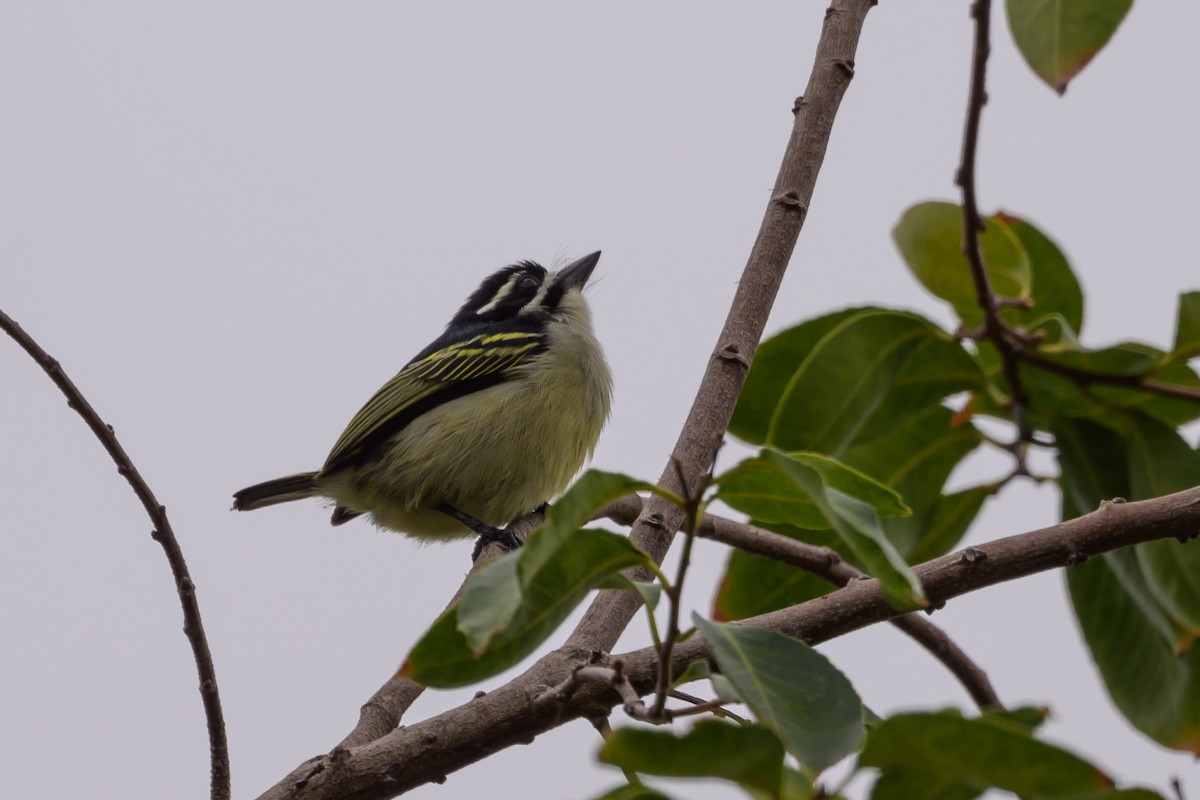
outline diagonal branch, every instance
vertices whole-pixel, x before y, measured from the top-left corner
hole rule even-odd
[[[806,92],[793,104],[794,123],[771,197],[727,316],[690,411],[659,483],[678,495],[684,492],[683,481],[695,486],[707,472],[722,441],[806,216],[838,109],[853,76],[857,44],[865,18],[875,0],[835,0],[827,10]],[[629,593],[602,593],[592,604],[568,641],[568,648],[609,651],[640,606],[640,599]],[[683,511],[658,497],[650,499],[642,516],[631,529],[631,540],[660,564],[683,520]],[[649,574],[633,575],[637,579],[649,579]]]
[[[202,622],[194,585],[181,550],[166,514],[165,506],[161,505],[117,439],[112,427],[105,423],[62,369],[61,365],[10,317],[0,310],[0,327],[37,362],[66,397],[69,406],[80,415],[116,464],[118,471],[128,482],[147,513],[154,527],[151,535],[163,548],[175,581],[184,616],[184,631],[193,652],[199,679],[199,688],[205,713],[210,745],[210,787],[212,800],[226,800],[231,797],[228,747],[215,670]]]
[[[842,559],[836,552],[827,547],[820,547],[750,525],[707,513],[697,532],[698,536],[723,543],[747,552],[789,564],[819,577],[836,586],[844,586],[853,581],[867,579],[867,575]],[[984,670],[953,642],[943,630],[915,612],[890,620],[894,625],[920,644],[944,665],[960,682],[977,705],[983,710],[998,708],[1002,705]],[[602,515],[620,524],[630,524],[640,513],[645,500],[632,494],[614,502],[601,511]]]
[[[374,742],[342,752],[338,759],[325,759],[325,769],[300,782],[294,773],[262,797],[275,798],[367,800],[393,797],[411,788],[443,779],[451,772],[512,745],[525,743],[569,720],[594,717],[623,702],[621,697],[605,684],[581,681],[572,696],[556,690],[584,660],[562,650],[548,654],[522,676],[493,692],[417,724],[397,730]],[[913,568],[935,606],[967,593],[1046,570],[1075,565],[1104,552],[1156,539],[1189,539],[1200,533],[1200,487],[1168,496],[1131,503],[1105,502],[1094,512],[1067,522],[964,549]],[[856,580],[821,598],[742,621],[746,625],[768,628],[817,644],[900,615],[888,604],[876,579]],[[610,658],[641,697],[653,691],[658,669],[658,648],[651,646]],[[695,636],[673,649],[673,669],[680,674],[690,662],[710,657],[702,640]]]
[[[834,0],[826,15],[806,93],[793,104],[794,124],[772,195],[728,314],[690,412],[659,483],[679,495],[683,489],[682,482],[695,483],[706,473],[722,440],[807,213],[838,108],[854,72],[854,58],[865,17],[876,0]],[[590,653],[610,650],[639,608],[640,600],[629,592],[601,592],[563,647],[534,664],[526,673],[478,701],[446,713],[469,717],[482,707],[494,708],[499,715],[518,715],[529,708],[528,693],[533,686],[559,685],[576,665],[586,662]],[[429,779],[407,784],[391,779],[391,771],[402,766],[392,761],[389,743],[399,730],[360,747],[342,748],[301,765],[262,797],[267,798],[318,796],[336,786],[338,796],[389,797]],[[631,532],[631,540],[660,564],[683,519],[683,512],[668,502],[653,498]],[[468,748],[470,756],[445,770],[457,769],[512,743],[481,730]],[[405,693],[391,681],[381,691],[390,707],[403,711]],[[368,725],[372,736],[400,716],[389,711]],[[375,696],[363,715],[373,716]],[[557,717],[555,707],[537,713]]]
[[[383,736],[396,728],[403,715],[423,692],[425,687],[397,675],[392,676],[360,709],[360,717],[355,727],[336,748],[347,748],[367,743]],[[455,605],[460,598],[470,576],[491,561],[507,552],[506,548],[498,542],[493,541],[486,545],[475,560],[468,574],[447,605],[447,609]],[[536,511],[509,525],[506,530],[513,534],[519,542],[524,542],[533,531],[545,521],[545,515],[540,511]]]

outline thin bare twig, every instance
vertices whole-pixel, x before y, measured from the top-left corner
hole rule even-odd
[[[0,310],[0,327],[39,364],[67,399],[68,406],[79,414],[117,465],[118,473],[124,477],[143,506],[153,525],[151,535],[163,548],[175,581],[184,616],[184,631],[193,652],[208,732],[210,749],[210,791],[212,800],[227,800],[231,796],[228,746],[214,665],[202,622],[195,586],[163,505],[159,502],[117,439],[112,427],[106,424],[66,374],[57,360],[52,357],[8,315]]]
[[[685,538],[674,583],[666,588],[669,604],[667,629],[660,646],[660,666],[652,712],[654,717],[662,717],[666,711],[666,701],[673,681],[671,652],[681,633],[679,625],[684,581],[690,564],[691,555],[697,530],[702,514],[703,493],[709,485],[710,473],[706,473],[699,486],[692,488],[681,474],[679,480],[683,490],[685,518],[683,529]]]
[[[962,249],[968,263],[974,283],[978,305],[983,314],[983,325],[977,336],[991,342],[999,352],[1002,372],[1009,387],[1009,408],[1012,420],[1017,430],[1014,442],[1006,447],[1015,458],[1014,475],[1029,475],[1025,448],[1034,433],[1027,419],[1028,397],[1019,370],[1019,355],[1027,342],[1027,337],[1010,327],[1000,315],[1000,309],[1018,304],[1009,298],[996,298],[987,273],[980,243],[980,233],[986,228],[978,209],[976,182],[976,166],[981,113],[987,101],[986,86],[986,68],[990,50],[989,39],[991,0],[975,0],[970,10],[975,22],[975,35],[967,113],[964,130],[961,160],[955,181],[962,191],[963,203],[963,236]]]
[[[836,586],[844,586],[850,582],[867,578],[866,574],[842,560],[836,552],[827,547],[819,547],[779,534],[712,514],[706,514],[697,532],[698,536],[735,547],[743,551],[789,564],[817,576]],[[894,619],[890,622],[924,647],[954,675],[981,709],[993,709],[1002,707],[986,673],[937,626],[914,612]],[[638,516],[644,501],[636,495],[630,495],[612,503],[599,513],[620,524],[628,524]]]

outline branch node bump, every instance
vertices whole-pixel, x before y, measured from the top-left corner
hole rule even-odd
[[[848,78],[854,78],[855,66],[853,59],[838,59],[833,62],[835,67],[836,67],[844,72]]]
[[[1066,564],[1069,566],[1077,566],[1087,561],[1089,557],[1086,553],[1076,550],[1069,554],[1066,560]]]
[[[776,203],[788,209],[793,210],[803,216],[806,215],[807,209],[798,192],[794,189],[790,189],[775,198]]]
[[[666,528],[665,519],[662,513],[657,512],[653,512],[643,517],[643,524],[659,530],[665,530]]]
[[[482,698],[486,696],[487,692],[483,690],[479,690],[474,693],[473,699],[477,700]]]
[[[747,368],[750,366],[750,361],[745,356],[741,354],[739,346],[735,343],[731,342],[721,347],[716,353],[717,357],[723,360],[735,362]]]
[[[974,547],[969,547],[962,551],[961,558],[962,562],[972,565],[976,563],[981,562],[987,558],[987,552]]]
[[[799,113],[803,106],[807,105],[807,101],[803,95],[796,97],[792,109],[794,115]]]

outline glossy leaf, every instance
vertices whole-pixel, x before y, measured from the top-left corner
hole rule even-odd
[[[709,622],[694,614],[694,622],[722,673],[733,685],[759,721],[776,732],[788,751],[807,769],[817,772],[835,763],[858,748],[864,736],[861,702],[847,678],[823,656],[797,640],[771,630]]]
[[[1200,457],[1172,428],[1144,415],[1132,413],[1127,416],[1127,440],[1129,444],[1129,467],[1132,499],[1143,499],[1165,495],[1200,485]],[[1136,552],[1148,589],[1179,631],[1174,647],[1179,652],[1185,651],[1200,634],[1200,545],[1194,541],[1183,544],[1173,540],[1159,540],[1138,545]]]
[[[720,778],[751,788],[767,792],[772,797],[779,796],[784,765],[784,749],[778,737],[764,726],[743,726],[712,720],[699,723],[681,737],[668,731],[637,727],[625,727],[615,730],[606,740],[599,754],[600,761],[634,772],[658,776]]]
[[[1111,406],[1138,410],[1173,427],[1178,427],[1200,417],[1200,403],[1152,394],[1138,389],[1096,385],[1091,388],[1091,394]],[[1196,389],[1200,389],[1200,378],[1186,363],[1176,362],[1154,369],[1152,378],[1164,383]]]
[[[1068,84],[1091,60],[1109,40],[1132,5],[1132,0],[1007,0],[1009,26],[1018,48],[1033,71],[1048,85],[1060,94],[1064,93]]]
[[[959,341],[935,333],[916,347],[896,374],[886,396],[855,437],[856,445],[903,427],[940,404],[945,397],[962,392],[980,392],[986,390],[986,379],[981,366]]]
[[[625,784],[611,790],[600,796],[595,800],[671,800],[668,796],[658,791],[641,784]]]
[[[443,614],[415,646],[400,669],[402,674],[424,685],[444,687],[465,685],[489,677],[519,662],[545,640],[590,591],[604,584],[625,568],[647,563],[647,557],[624,536],[597,530],[578,530],[599,507],[634,490],[658,491],[655,487],[627,476],[593,470],[584,474],[548,509],[546,521],[520,550],[491,562],[468,578],[460,602]]]
[[[830,465],[837,463],[811,454],[794,454],[790,456],[776,451],[764,451],[764,457],[779,466],[809,495],[844,543],[854,554],[867,572],[880,581],[881,587],[890,603],[900,609],[912,609],[924,606],[924,593],[920,583],[888,539],[875,509],[865,501],[844,491],[846,484],[834,482],[839,474]]]
[[[1096,509],[1103,501],[1118,497],[1131,497],[1131,487],[1128,473],[1129,449],[1123,436],[1108,428],[1081,420],[1059,420],[1053,431],[1058,445],[1063,497],[1064,520],[1078,515],[1076,509]],[[1102,558],[1107,562],[1115,578],[1150,627],[1163,637],[1163,642],[1174,648],[1185,635],[1160,606],[1148,584],[1134,548],[1104,554]]]
[[[945,536],[948,531],[944,527],[934,531],[930,527],[947,479],[956,466],[982,442],[982,437],[972,423],[956,423],[953,412],[943,406],[935,404],[903,424],[896,426],[886,434],[856,445],[844,454],[845,461],[897,491],[912,510],[911,516],[882,520],[883,528],[890,541],[903,556],[910,557],[920,542],[928,536]],[[960,536],[971,518],[960,518],[951,522],[961,522]],[[968,510],[966,506],[958,506],[960,512]]]
[[[469,578],[461,602],[443,614],[416,644],[401,668],[401,674],[423,685],[444,688],[468,685],[492,676],[518,663],[546,640],[586,595],[622,569],[645,564],[648,558],[625,537],[608,531],[585,529],[576,532],[555,551],[555,559],[543,563],[540,568],[521,575],[523,549],[488,564]],[[505,610],[503,614],[491,613],[489,603]]]
[[[545,522],[518,552],[521,557],[518,568],[523,580],[527,580],[526,576],[542,568],[546,562],[557,558],[557,549],[589,520],[594,513],[608,503],[625,495],[639,491],[660,492],[656,485],[624,475],[596,470],[589,470],[579,477],[566,492],[548,508]]]
[[[751,555],[739,550],[734,550],[730,553],[723,578],[714,599],[712,616],[719,621],[739,620],[798,604],[830,592],[834,587],[829,583],[807,572],[772,559]]]
[[[1034,320],[1058,317],[1071,336],[1065,337],[1061,328],[1056,336],[1048,337],[1047,341],[1058,341],[1064,338],[1077,338],[1082,332],[1084,317],[1082,291],[1068,261],[1058,246],[1030,222],[1009,214],[993,215],[994,220],[1007,226],[1026,252],[1030,264],[1032,285],[1031,289],[1032,309],[1027,312],[1011,312],[1031,328]]]
[[[982,485],[944,495],[937,500],[931,512],[925,515],[926,522],[920,537],[908,554],[910,563],[917,564],[945,555],[959,543],[993,491],[992,486]]]
[[[1074,347],[1060,349],[1051,347],[1040,348],[1038,354],[1062,366],[1082,370],[1120,376],[1136,376],[1149,374],[1158,367],[1161,353],[1136,342],[1127,342],[1108,347],[1097,349]]]
[[[981,719],[966,719],[955,713],[918,713],[892,716],[870,732],[859,763],[885,770],[919,771],[945,782],[952,781],[980,790],[995,787],[1033,798],[1076,798],[1111,789],[1113,781],[1092,765],[1075,755],[1034,738],[1017,725],[997,725]]]
[[[877,779],[871,791],[870,800],[972,800],[982,794],[984,790],[962,783],[953,776],[914,769],[895,768],[883,771]]]
[[[825,529],[831,524],[810,494],[796,482],[778,456],[802,464],[819,473],[827,484],[868,504],[881,516],[899,516],[911,513],[896,491],[857,470],[834,459],[815,453],[793,453],[784,455],[765,450],[760,457],[745,460],[719,477],[717,497],[732,507],[757,519],[773,522],[784,522],[804,528]]]
[[[836,457],[853,441],[872,414],[882,405],[894,380],[911,353],[930,337],[946,336],[924,319],[908,313],[871,309],[845,318],[822,338],[803,360],[793,367],[785,389],[778,397],[765,438],[766,443],[783,450],[820,452]]]
[[[1172,351],[1170,355],[1171,360],[1184,360],[1200,356],[1200,291],[1193,291],[1180,294],[1175,337]]]
[[[1192,647],[1181,657],[1176,654],[1174,629],[1156,601],[1134,553],[1122,551],[1095,558],[1066,572],[1067,584],[1083,636],[1115,705],[1135,727],[1165,746],[1200,753],[1200,648]],[[1131,483],[1128,468],[1130,457],[1124,438],[1109,429],[1081,421],[1061,420],[1055,429],[1063,483],[1063,519],[1097,507],[1102,500],[1117,496],[1128,497]]]
[[[1108,560],[1099,557],[1067,571],[1067,582],[1080,627],[1111,698],[1123,715],[1137,728],[1164,746],[1200,754],[1200,647],[1193,647],[1180,657],[1150,623],[1117,579]]]
[[[976,325],[982,320],[970,267],[962,251],[962,213],[960,205],[943,202],[925,202],[912,207],[906,211],[893,231],[893,237],[910,270],[922,285],[934,295],[950,304],[967,325]],[[1017,238],[1004,223],[993,218],[985,220],[985,228],[980,236],[980,244],[987,273],[993,290],[999,298],[1029,298],[1031,291],[1031,270],[1028,256]]]
[[[768,433],[775,410],[794,375],[822,339],[848,319],[866,311],[884,311],[883,308],[851,308],[814,318],[772,336],[761,343],[755,356],[729,426],[730,433],[751,444],[762,445],[767,443]]]

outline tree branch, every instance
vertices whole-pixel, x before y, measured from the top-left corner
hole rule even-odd
[[[526,673],[496,691],[414,725],[393,731],[377,741],[322,759],[323,769],[300,780],[290,777],[265,794],[263,798],[341,798],[359,800],[393,797],[420,784],[443,780],[447,774],[513,744],[528,743],[538,735],[572,719],[596,717],[623,701],[609,686],[582,680],[574,693],[552,691],[589,657],[562,649],[543,657]],[[1078,564],[1101,553],[1155,539],[1189,539],[1200,533],[1200,491],[1200,487],[1160,498],[1130,503],[1107,502],[1083,517],[963,550],[917,566],[915,571],[935,607],[963,594],[1041,571]],[[745,620],[740,623],[777,630],[814,645],[900,615],[885,599],[876,579],[856,580],[822,598]],[[658,669],[658,650],[651,646],[608,659],[622,664],[622,673],[641,697],[653,691]],[[673,650],[674,669],[678,674],[692,661],[709,657],[702,638],[692,637]]]
[[[1017,356],[1020,360],[1045,371],[1067,378],[1084,387],[1099,384],[1134,389],[1157,395],[1196,403],[1200,403],[1200,388],[1170,383],[1139,375],[1117,375],[1097,372],[1057,363],[1037,353],[1022,349],[1017,352]]]
[[[868,578],[866,574],[841,559],[840,555],[830,548],[816,546],[750,525],[706,513],[697,532],[698,536],[723,543],[747,552],[791,565],[822,578],[835,586],[844,586],[852,581]],[[960,682],[981,710],[1002,708],[1001,703],[985,672],[938,627],[915,612],[894,619],[890,622],[918,642],[945,666]],[[631,495],[612,503],[602,511],[602,515],[620,524],[630,524],[639,514],[644,502],[639,496]]]
[[[335,749],[357,746],[379,738],[396,728],[404,714],[424,691],[424,687],[396,674],[391,677],[360,709],[359,719],[355,727],[339,744]],[[496,558],[505,554],[509,551],[499,542],[491,541],[483,548],[464,580],[447,605],[447,609],[457,603],[471,575]],[[544,522],[546,516],[540,511],[536,511],[508,526],[507,530],[523,543],[532,532]]]
[[[228,747],[215,670],[202,621],[195,588],[182,552],[166,514],[165,506],[161,505],[117,439],[112,427],[106,424],[66,374],[57,360],[52,357],[8,315],[0,310],[0,327],[38,363],[65,396],[69,407],[79,414],[106,450],[142,504],[154,527],[150,536],[162,545],[174,578],[184,617],[184,631],[192,650],[197,669],[210,746],[210,791],[212,800],[227,800],[231,797]]]
[[[726,430],[806,216],[840,103],[853,76],[857,44],[865,18],[876,0],[835,0],[827,10],[805,94],[795,101],[793,127],[772,194],[727,316],[690,411],[659,482],[677,495],[684,492],[681,480],[695,486],[709,469]],[[603,593],[594,601],[568,641],[568,648],[609,651],[640,606],[640,599],[628,593]],[[631,540],[660,564],[684,518],[682,510],[655,496],[631,530]],[[633,575],[637,579],[649,579],[649,574]]]
[[[980,245],[980,234],[986,228],[979,213],[976,186],[976,166],[979,132],[982,109],[987,101],[986,86],[986,66],[990,51],[989,37],[991,0],[975,0],[970,10],[975,22],[975,34],[970,86],[960,165],[956,177],[956,183],[962,189],[963,253],[967,260],[976,290],[977,302],[983,314],[983,325],[978,336],[991,342],[999,352],[1002,372],[1009,387],[1011,418],[1017,429],[1015,440],[1005,448],[1014,455],[1016,463],[1013,475],[1029,475],[1025,447],[1032,438],[1032,429],[1026,416],[1029,399],[1020,375],[1018,360],[1028,338],[1008,325],[1000,315],[1001,308],[1016,302],[997,298],[990,283]]]
[[[806,93],[795,102],[793,127],[767,210],[693,405],[659,483],[679,495],[683,490],[682,482],[697,483],[709,467],[722,440],[803,223],[840,103],[854,73],[854,58],[863,23],[875,0],[834,0],[826,15]],[[533,686],[559,684],[575,665],[586,662],[590,653],[610,650],[639,608],[641,600],[628,592],[601,592],[563,647],[540,660],[523,675],[473,704],[446,713],[468,713],[482,705],[496,709],[500,716],[521,714],[528,706],[526,692]],[[357,748],[337,748],[333,753],[302,765],[262,797],[329,796],[312,793],[317,786],[336,786],[349,797],[363,785],[364,796],[392,796],[425,780],[406,784],[389,778],[385,746],[399,731]],[[668,502],[654,497],[631,531],[631,540],[660,564],[683,518],[683,512]],[[389,682],[363,710],[364,716],[376,716],[375,707],[400,708],[406,700],[402,687]],[[469,758],[445,769],[458,768],[509,744],[490,735],[462,745],[472,752]],[[364,736],[380,731],[393,718],[390,709],[374,721],[360,722]],[[351,770],[372,763],[378,768],[373,778]],[[558,715],[553,707],[545,712],[550,720]],[[648,580],[648,573],[633,577]]]

